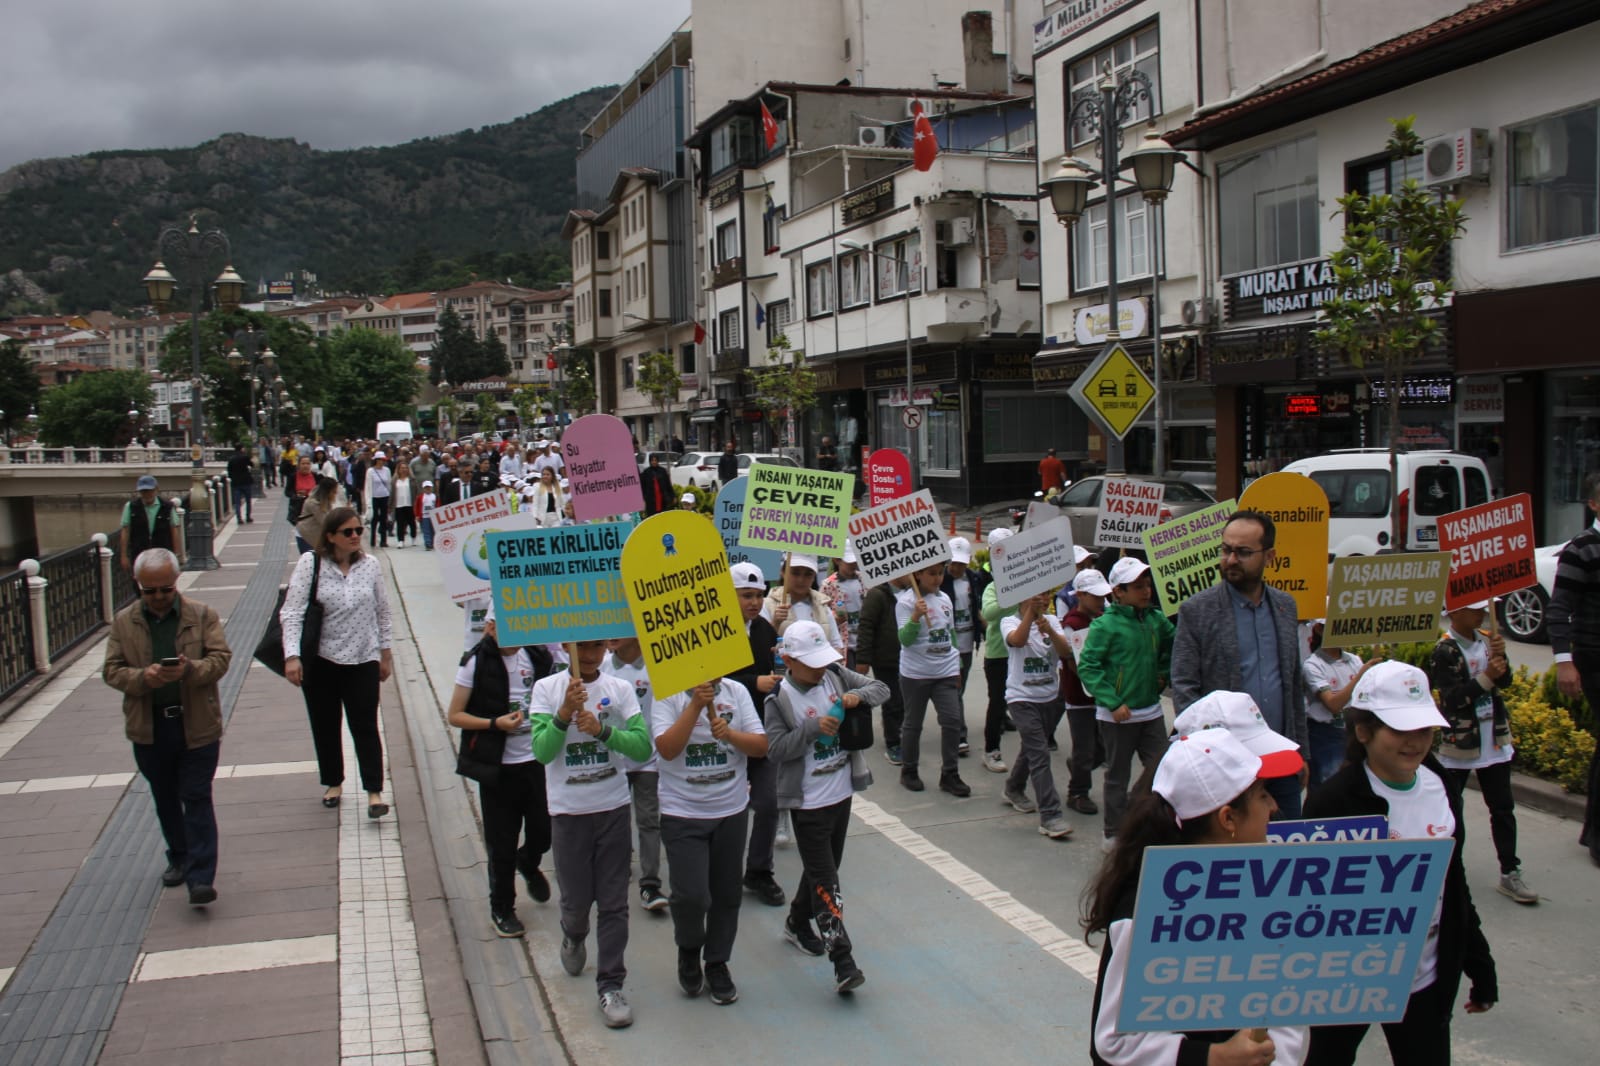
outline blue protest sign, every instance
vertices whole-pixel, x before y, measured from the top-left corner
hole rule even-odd
[[[1382,815],[1365,815],[1318,820],[1287,820],[1270,822],[1267,829],[1267,842],[1272,843],[1306,843],[1341,842],[1365,840],[1384,840],[1389,838],[1388,819]]]
[[[769,582],[777,580],[782,570],[783,553],[775,549],[743,546],[738,543],[749,482],[748,477],[739,477],[728,482],[719,491],[714,504],[713,517],[718,532],[725,546],[729,565],[747,561],[759,567]]]
[[[620,555],[633,523],[628,521],[485,534],[496,625],[502,646],[629,637],[635,631],[621,579]]]
[[[1148,849],[1144,855],[1132,934],[1126,946],[1127,969],[1117,1027],[1126,1032],[1394,1022],[1404,1016],[1412,981],[1439,899],[1454,843],[1453,838],[1427,840],[1366,840],[1346,843],[1177,846]]]

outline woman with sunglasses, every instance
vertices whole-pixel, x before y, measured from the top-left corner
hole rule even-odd
[[[382,801],[383,763],[377,716],[380,684],[392,674],[391,619],[381,564],[361,549],[362,523],[356,510],[341,506],[328,513],[315,551],[302,556],[291,579],[280,615],[285,651],[300,652],[304,616],[314,578],[317,598],[324,611],[319,646],[312,656],[288,655],[284,676],[304,693],[324,794],[323,805],[330,808],[338,806],[345,777],[339,719],[347,718],[371,819],[383,816],[390,808]]]

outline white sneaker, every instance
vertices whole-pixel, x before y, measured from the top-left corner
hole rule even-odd
[[[774,842],[776,846],[787,848],[792,846],[793,841],[789,811],[780,811],[776,833]]]
[[[1497,890],[1520,904],[1536,904],[1539,900],[1538,894],[1530,889],[1524,882],[1520,868],[1509,873],[1502,874],[1497,885]]]
[[[1069,838],[1073,832],[1072,828],[1061,815],[1059,815],[1042,823],[1039,827],[1039,833],[1053,839],[1057,840]]]
[[[995,773],[1008,773],[1008,767],[999,750],[984,753],[982,763],[985,770]]]
[[[1116,846],[1116,836],[1105,836],[1102,841],[1101,846],[1102,853],[1110,853]]]
[[[608,1028],[622,1028],[630,1026],[633,1021],[632,1009],[620,989],[613,989],[600,993],[599,1005],[605,1024]]]

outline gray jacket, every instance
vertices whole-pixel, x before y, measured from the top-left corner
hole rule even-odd
[[[769,695],[765,705],[764,724],[768,739],[767,760],[777,768],[777,804],[780,809],[798,809],[803,802],[804,758],[820,735],[820,718],[796,721],[789,701],[780,697],[781,687]],[[890,698],[889,688],[885,683],[841,666],[835,668],[841,681],[842,694],[856,694],[867,707],[880,706]],[[852,781],[857,792],[871,784],[871,774],[865,770],[862,752],[851,752]]]
[[[1229,587],[1223,582],[1186,599],[1179,609],[1171,663],[1171,687],[1175,711],[1180,713],[1201,696],[1214,691],[1242,691],[1241,659]],[[1301,693],[1301,662],[1296,603],[1291,596],[1268,586],[1263,590],[1274,616],[1285,722],[1284,734],[1298,743],[1305,754],[1308,740],[1304,699]]]

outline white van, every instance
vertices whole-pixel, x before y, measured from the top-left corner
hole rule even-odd
[[[1430,551],[1438,549],[1438,519],[1453,512],[1490,501],[1494,495],[1485,463],[1475,457],[1449,451],[1401,451],[1396,457],[1400,489],[1398,500],[1401,511],[1401,543],[1392,545],[1390,508],[1396,494],[1391,491],[1388,449],[1381,448],[1337,450],[1291,463],[1282,469],[1308,476],[1322,487],[1330,502],[1330,556],[1367,555],[1396,550]]]
[[[380,444],[392,447],[403,441],[416,437],[416,432],[410,421],[391,420],[378,422],[375,437]]]

